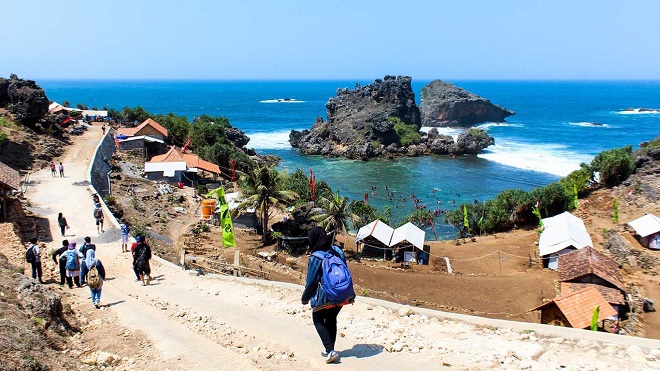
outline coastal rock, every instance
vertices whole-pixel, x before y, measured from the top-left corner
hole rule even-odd
[[[0,78],[0,106],[9,106],[15,120],[30,123],[34,123],[43,117],[48,111],[49,101],[43,89],[37,85],[35,81],[19,79],[16,75],[12,74],[9,79]]]
[[[422,102],[421,107],[422,125],[434,127],[453,126],[470,126],[484,122],[501,122],[507,117],[513,115],[514,112],[502,107],[493,104],[488,100],[469,92],[450,83],[439,80],[435,80],[427,85],[422,89],[421,96]]]
[[[244,132],[236,128],[232,127],[223,128],[223,132],[228,141],[234,144],[236,147],[241,148],[249,143],[250,139]]]
[[[489,146],[494,144],[494,138],[488,135],[484,130],[472,128],[463,132],[458,136],[456,144],[459,151],[464,154],[477,154],[482,152],[482,150]]]

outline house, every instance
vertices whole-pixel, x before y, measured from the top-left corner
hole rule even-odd
[[[147,157],[151,155],[162,154],[166,148],[164,142],[168,135],[168,130],[152,119],[150,117],[136,127],[130,128],[118,128],[116,137],[120,150],[147,149]]]
[[[9,191],[16,190],[20,190],[20,177],[19,172],[10,167],[4,163],[0,162],[0,189],[2,197],[2,211],[3,219],[7,219],[7,205],[8,195]]]
[[[163,140],[169,135],[167,129],[162,126],[152,119],[150,117],[136,127],[130,128],[119,128],[117,131],[117,136],[121,136],[122,134],[127,138],[145,135]]]
[[[581,249],[587,246],[593,246],[592,241],[581,219],[567,212],[565,212],[556,216],[543,219],[544,229],[541,234],[539,244],[539,255],[542,256],[544,268],[557,269],[558,261],[558,256],[577,249]]]
[[[394,229],[381,220],[376,220],[360,228],[356,237],[356,242],[363,244],[362,253],[371,256],[380,256],[382,253],[385,258],[389,254],[391,258],[391,250],[389,250],[390,242]]]
[[[650,249],[656,250],[660,250],[660,218],[652,214],[647,214],[628,223],[628,225],[634,229],[638,237],[640,244]]]
[[[582,249],[569,252],[559,257],[559,262],[558,273],[562,295],[572,293],[580,290],[586,287],[593,287],[599,291],[614,308],[617,312],[623,314],[623,310],[626,303],[625,298],[625,287],[619,265],[612,259],[591,247],[587,247]]]
[[[161,180],[166,177],[171,181],[192,186],[199,184],[200,178],[208,178],[207,174],[211,176],[212,180],[216,181],[221,172],[219,166],[215,164],[201,159],[196,154],[186,154],[174,146],[166,153],[152,157],[151,161],[145,163],[145,171],[149,179],[154,180]]]
[[[106,121],[108,116],[108,110],[83,110],[76,108],[66,107],[56,102],[54,102],[49,104],[49,114],[57,114],[62,113],[67,115],[71,112],[75,112],[77,117],[81,116],[88,119],[92,121]]]
[[[599,305],[598,321],[600,329],[604,327],[603,324],[605,320],[617,314],[616,310],[609,304],[596,288],[592,287],[586,287],[584,289],[565,295],[556,298],[533,309],[541,312],[541,323],[559,326],[584,329],[590,327],[594,312],[595,307]]]

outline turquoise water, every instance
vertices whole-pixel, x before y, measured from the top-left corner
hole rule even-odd
[[[451,159],[441,156],[363,162],[301,155],[288,145],[289,130],[310,128],[317,116],[325,116],[325,104],[330,97],[335,96],[337,88],[352,87],[358,82],[363,85],[371,81],[68,81],[46,80],[38,82],[46,91],[49,98],[60,103],[65,100],[90,106],[116,108],[140,105],[152,113],[173,113],[191,118],[202,114],[221,115],[229,118],[232,125],[246,132],[252,138],[248,145],[261,153],[280,156],[282,169],[313,169],[319,179],[325,179],[333,188],[352,199],[362,199],[365,192],[369,193],[370,203],[380,208],[390,204],[395,219],[413,211],[413,204],[409,199],[412,194],[430,209],[450,209],[463,202],[483,201],[508,188],[530,189],[556,180],[589,161],[600,151],[626,145],[637,147],[640,142],[652,139],[660,133],[660,114],[629,114],[622,111],[630,107],[660,108],[660,81],[557,82],[503,81],[451,81],[456,84],[517,112],[505,122],[479,125],[494,137],[496,144],[479,156],[467,156]],[[437,233],[444,239],[455,237],[455,230],[438,220]],[[429,81],[412,81],[418,101],[420,89]],[[271,103],[278,98],[295,98],[298,103]],[[391,203],[386,195],[385,186],[396,194]],[[457,135],[459,130],[441,129],[446,134]],[[374,196],[370,188],[375,185],[377,189]],[[401,197],[409,198],[405,204]]]

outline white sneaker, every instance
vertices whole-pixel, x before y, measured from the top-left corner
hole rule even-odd
[[[337,351],[332,350],[332,351],[328,353],[326,357],[326,361],[325,361],[327,364],[332,363],[338,360],[340,357],[339,353],[335,352]]]

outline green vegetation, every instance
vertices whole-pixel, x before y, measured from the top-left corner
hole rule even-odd
[[[608,187],[612,187],[619,184],[630,176],[634,170],[634,162],[632,156],[632,146],[625,146],[627,147],[617,148],[602,152],[595,157],[591,164],[592,171],[600,173],[600,182],[604,184]]]
[[[300,205],[312,201],[311,197],[310,182],[309,178],[302,169],[298,169],[294,172],[289,174],[285,172],[283,174],[284,178],[283,185],[283,189],[289,191],[296,193],[299,197],[296,202],[296,205]],[[326,181],[322,180],[316,180],[315,185],[315,195],[317,200],[324,198],[331,198],[333,194],[332,190]]]
[[[356,216],[357,218],[353,220],[353,228],[357,230],[369,223],[377,219],[382,221],[386,223],[386,224],[390,224],[389,206],[386,209],[384,213],[382,213],[377,209],[371,205],[367,205],[364,201],[360,200],[354,200],[349,204],[349,208],[350,212]]]
[[[396,117],[389,117],[390,122],[394,123],[394,130],[398,137],[397,141],[399,145],[406,146],[413,144],[418,144],[421,139],[421,135],[415,125],[408,124],[402,121]]]
[[[348,223],[357,219],[358,217],[349,210],[348,203],[348,198],[340,196],[340,192],[338,192],[329,198],[324,197],[319,200],[319,204],[323,209],[323,213],[312,218],[319,223],[319,225],[327,230],[333,230],[338,232],[336,233],[346,233],[348,230]]]

